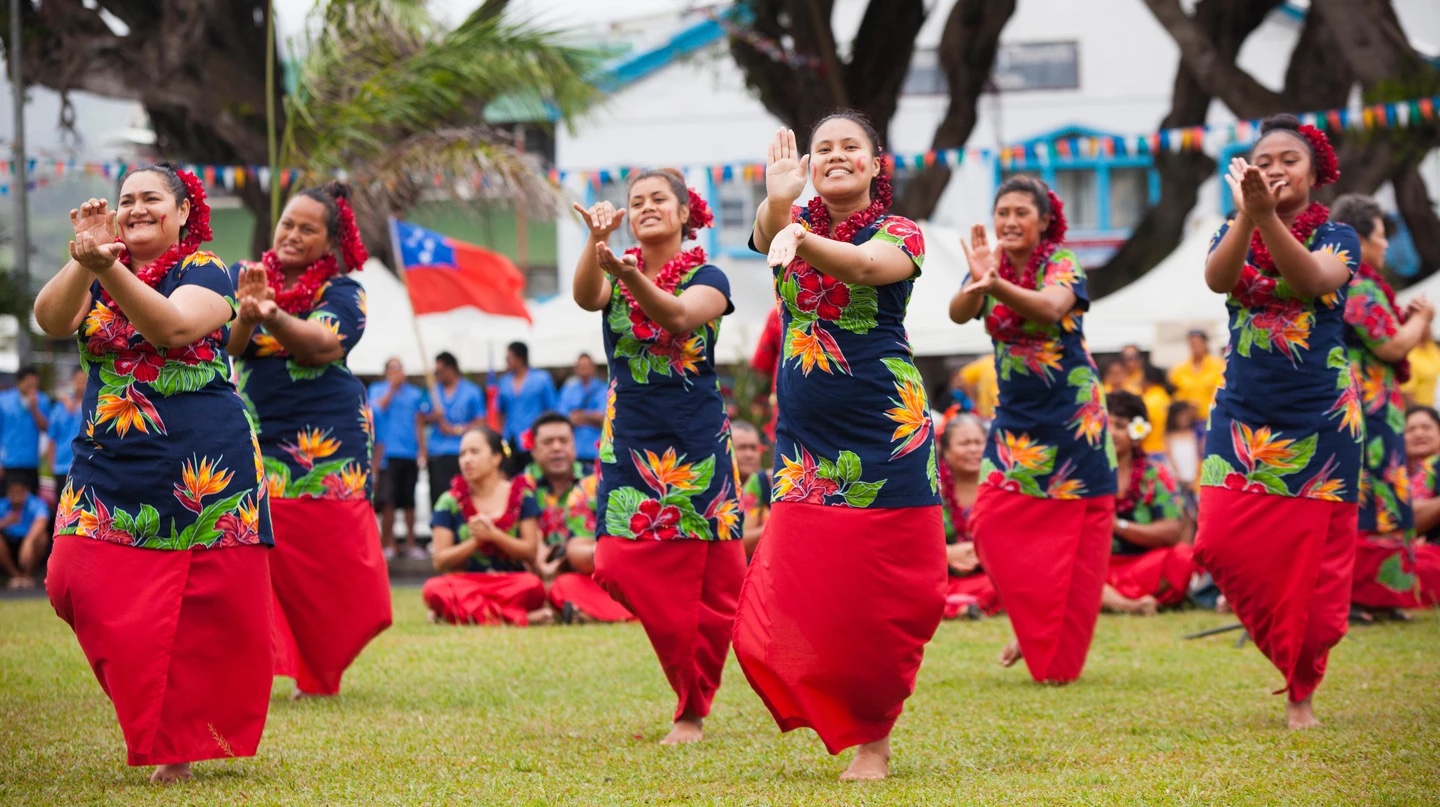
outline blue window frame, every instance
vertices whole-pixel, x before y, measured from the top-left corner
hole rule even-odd
[[[994,187],[998,187],[1007,175],[1019,173],[1039,175],[1064,201],[1072,233],[1093,237],[1126,237],[1149,207],[1157,203],[1160,193],[1159,174],[1149,153],[1132,153],[1118,147],[1111,156],[1082,154],[1082,141],[1088,138],[1125,140],[1117,134],[1079,126],[1067,126],[1022,142],[1028,156],[1039,146],[1049,146],[1050,158],[1042,163],[1030,155],[1024,162],[1013,162],[1006,168],[996,159],[994,167]],[[1072,156],[1060,157],[1057,145],[1064,142]]]
[[[1221,214],[1228,218],[1235,210],[1232,193],[1224,178],[1227,174],[1230,161],[1236,157],[1248,155],[1254,143],[1232,143],[1223,147],[1218,158],[1217,177],[1219,184],[1218,192]]]

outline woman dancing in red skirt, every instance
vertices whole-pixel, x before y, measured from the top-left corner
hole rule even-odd
[[[600,444],[594,579],[642,623],[677,699],[672,726],[662,744],[690,743],[703,739],[702,726],[723,673],[745,561],[730,426],[715,370],[714,353],[721,318],[732,311],[728,280],[720,269],[707,263],[703,249],[682,250],[682,245],[713,220],[703,200],[686,186],[678,171],[645,171],[631,178],[624,211],[604,201],[582,212],[591,233],[574,277],[574,299],[582,309],[604,313],[603,334],[612,377]],[[619,258],[609,248],[608,239],[627,215],[638,246]]]
[[[1081,675],[1098,617],[1110,553],[1116,489],[1116,459],[1109,433],[1106,403],[1097,368],[1084,343],[1083,316],[1089,305],[1086,274],[1073,251],[1062,247],[1066,225],[1061,201],[1041,180],[1023,175],[1008,178],[996,192],[993,223],[1000,249],[990,248],[983,225],[974,226],[970,244],[962,243],[970,263],[970,277],[949,305],[951,318],[961,324],[981,315],[995,345],[999,403],[982,469],[982,487],[975,505],[973,530],[980,557],[1012,622],[1017,639],[1002,650],[1001,663],[1008,667],[1023,657],[1034,680],[1054,684],[1070,683]]]
[[[861,114],[843,110],[821,120],[810,135],[808,154],[800,154],[793,131],[780,130],[770,147],[766,198],[758,210],[751,246],[767,253],[782,307],[783,345],[777,384],[778,407],[772,510],[747,574],[736,623],[735,648],[741,667],[782,731],[812,727],[832,754],[860,746],[843,779],[880,779],[889,774],[889,734],[913,690],[924,649],[943,617],[947,563],[934,435],[926,393],[903,326],[908,300],[924,259],[923,237],[914,222],[887,214],[891,199],[876,131]],[[805,207],[793,206],[809,180],[819,194]]]
[[[1364,413],[1358,380],[1346,355],[1344,315],[1348,286],[1358,266],[1361,246],[1352,227],[1327,222],[1328,210],[1309,196],[1312,189],[1334,182],[1340,171],[1325,134],[1284,114],[1266,120],[1250,159],[1233,159],[1227,177],[1238,213],[1215,234],[1204,272],[1209,288],[1225,295],[1230,318],[1230,350],[1224,382],[1212,411],[1202,473],[1195,560],[1211,575],[1258,647],[1284,676],[1289,727],[1296,729],[1317,726],[1311,699],[1323,676],[1329,651],[1346,633],[1355,551]]]
[[[239,319],[229,338],[229,352],[236,357],[238,387],[257,425],[269,491],[277,546],[270,559],[276,604],[275,618],[276,674],[295,678],[298,696],[338,694],[342,675],[368,642],[392,623],[389,581],[370,498],[373,428],[364,385],[346,367],[346,358],[363,336],[366,323],[364,288],[345,273],[361,270],[367,257],[343,184],[301,190],[285,207],[275,230],[273,244],[258,263],[241,263],[238,274]]]
[[[57,507],[54,549],[45,586],[56,612],[69,623],[120,720],[131,765],[157,765],[152,781],[164,782],[191,777],[190,762],[255,754],[268,711],[272,671],[270,572],[264,547],[273,544],[259,449],[234,386],[223,348],[236,310],[235,286],[224,263],[198,247],[212,236],[203,186],[194,175],[163,163],[130,172],[121,188],[117,214],[107,211],[107,201],[92,199],[70,215],[75,232],[70,261],[42,290],[35,303],[36,320],[55,338],[79,332],[80,357],[90,376],[83,406],[85,428],[73,444],[74,463]]]

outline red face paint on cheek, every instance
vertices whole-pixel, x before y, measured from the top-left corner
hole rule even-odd
[[[162,214],[160,221],[160,225],[163,229],[168,219],[168,214]]]
[[[867,170],[866,158],[862,157],[857,157],[855,163],[857,173],[862,173]]]

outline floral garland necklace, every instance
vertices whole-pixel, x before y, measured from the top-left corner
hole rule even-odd
[[[339,273],[340,266],[334,255],[327,253],[306,268],[293,287],[286,289],[283,267],[272,249],[262,254],[262,263],[266,271],[268,284],[274,295],[274,301],[280,309],[294,317],[312,307],[316,296],[329,280]]]
[[[944,506],[950,517],[956,543],[973,540],[968,531],[965,509],[960,503],[956,494],[954,478],[947,464],[942,461],[938,463],[939,471],[939,478],[942,491]]]
[[[183,260],[196,252],[199,245],[192,245],[183,240],[173,245],[153,261],[134,271],[135,276],[152,289],[158,289],[159,285],[172,269],[180,264]],[[105,305],[120,316],[124,316],[120,308],[108,291],[102,287],[102,300]],[[122,248],[118,261],[128,267],[132,261],[128,250]]]
[[[1058,242],[1043,238],[1033,251],[1027,263],[1023,277],[1018,274],[1007,253],[1002,249],[997,272],[1001,278],[1013,284],[1034,291],[1038,285],[1037,279],[1043,266],[1049,261],[1059,246]]]
[[[449,491],[460,506],[462,516],[467,523],[479,514],[468,484],[462,475],[458,474],[453,477]],[[503,531],[508,530],[518,519],[518,514],[525,491],[525,487],[518,478],[511,485],[505,513],[493,522],[495,527]],[[492,543],[481,544],[480,553],[491,556],[498,556],[499,551]]]
[[[865,208],[851,215],[837,227],[832,236],[831,231],[832,224],[828,209],[822,198],[817,195],[808,202],[807,207],[811,232],[816,235],[846,243],[851,243],[856,235],[885,215],[887,207],[880,198],[875,199]]]
[[[665,294],[672,296],[688,272],[706,263],[706,255],[703,247],[696,247],[690,250],[682,250],[663,265],[653,282]],[[642,341],[656,338],[663,332],[662,328],[642,310],[628,287],[623,283],[617,283],[621,294],[626,303],[630,321],[636,337]],[[635,257],[638,271],[644,273],[644,259],[640,247],[632,247],[623,254]]]
[[[1145,475],[1149,463],[1142,450],[1137,448],[1132,454],[1129,485],[1123,495],[1117,498],[1115,512],[1120,517],[1128,517],[1132,515],[1139,502]]]
[[[1310,204],[1296,219],[1289,229],[1290,234],[1302,245],[1306,245],[1318,227],[1329,219],[1328,207],[1316,202]],[[1264,242],[1258,228],[1252,234],[1250,246],[1251,259],[1249,263],[1265,275],[1274,276],[1277,272],[1273,257]]]

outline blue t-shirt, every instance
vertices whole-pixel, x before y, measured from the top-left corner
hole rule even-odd
[[[1317,298],[1301,297],[1280,274],[1262,271],[1254,265],[1252,253],[1225,302],[1231,321],[1226,373],[1211,413],[1200,485],[1262,494],[1354,503],[1360,495],[1364,408],[1360,381],[1346,351],[1344,313],[1350,286]],[[1322,223],[1304,244],[1309,251],[1331,253],[1353,273],[1357,270],[1361,244],[1354,230],[1344,224]],[[1229,228],[1228,221],[1215,233],[1210,246],[1212,253]]]
[[[6,539],[12,543],[18,543],[22,541],[36,519],[43,519],[48,521],[50,514],[49,510],[44,501],[34,494],[28,494],[20,510],[20,518],[16,523],[0,529]],[[8,496],[2,496],[0,500],[0,519],[8,518],[14,507]]]
[[[62,401],[58,401],[51,407],[48,417],[49,421],[47,435],[55,446],[52,473],[56,475],[68,474],[73,460],[73,442],[78,435],[81,427],[83,410],[77,406],[73,413]]]
[[[418,455],[418,436],[415,417],[422,412],[428,413],[431,408],[427,397],[419,387],[404,382],[391,398],[387,407],[381,409],[381,403],[389,389],[389,382],[381,380],[370,385],[368,395],[375,423],[376,442],[384,447],[381,468],[387,467],[387,458],[416,459]]]
[[[447,392],[442,385],[437,388],[439,402],[445,418],[451,425],[464,425],[486,415],[486,407],[483,394],[478,386],[467,379],[461,378],[453,392]],[[443,435],[436,426],[431,426],[428,435],[428,451],[430,456],[459,456],[462,435]]]
[[[39,442],[40,430],[16,387],[0,393],[0,466],[21,468],[39,468]],[[51,408],[51,402],[48,396],[41,392],[37,395],[39,411],[46,412]]]
[[[538,417],[556,407],[556,392],[552,378],[547,370],[531,368],[517,391],[515,384],[515,375],[509,371],[499,379],[498,409],[505,416],[504,437],[513,445],[520,445],[520,435],[531,428]]]
[[[562,385],[557,406],[559,412],[573,419],[574,414],[579,411],[605,412],[607,384],[598,378],[593,378],[586,384],[577,377],[573,376]],[[597,457],[601,430],[598,426],[576,424],[574,428],[575,449],[577,459],[586,463],[593,462]]]

